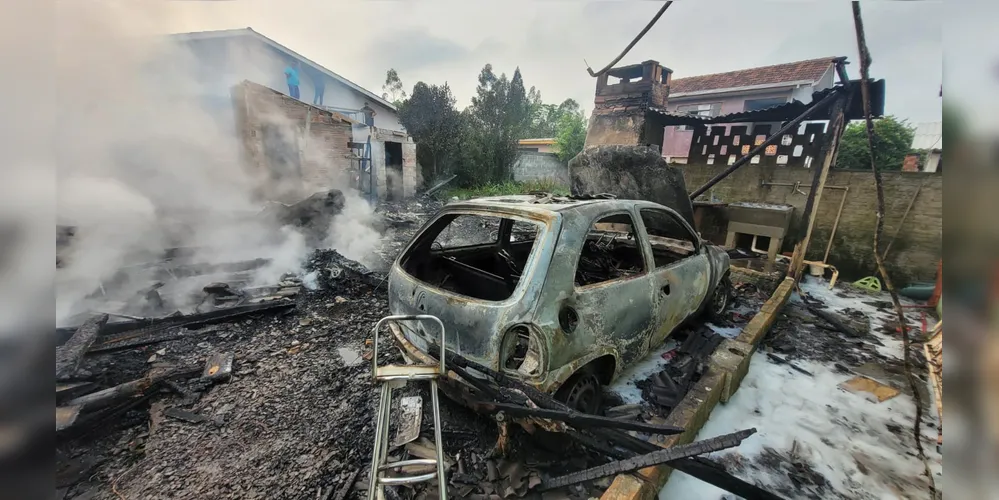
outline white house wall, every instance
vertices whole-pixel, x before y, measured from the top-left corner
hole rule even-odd
[[[172,44],[163,63],[175,68],[179,67],[191,73],[192,88],[197,94],[222,100],[228,99],[231,87],[245,79],[288,94],[288,90],[283,70],[292,59],[263,41],[250,35],[235,35],[230,37],[221,37],[187,40],[181,43]],[[327,75],[322,75],[326,80],[323,105],[358,110],[367,102],[376,111],[375,125],[380,128],[402,130],[397,113]],[[307,103],[312,103],[315,91],[313,82],[307,72],[300,70],[300,99]]]

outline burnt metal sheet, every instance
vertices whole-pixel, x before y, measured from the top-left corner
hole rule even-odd
[[[795,100],[786,103],[757,110],[736,112],[710,117],[687,114],[650,107],[649,112],[662,118],[667,125],[687,125],[694,126],[723,123],[783,122],[788,121],[796,117],[809,107],[812,102],[816,102],[843,87],[839,83],[835,86],[813,93],[810,104]],[[873,117],[878,118],[884,116],[885,95],[886,85],[884,79],[871,81],[871,111]],[[861,99],[853,99],[846,111],[846,119],[851,120],[858,120],[864,117]],[[818,120],[830,120],[829,110],[819,112],[811,119]],[[859,93],[859,80],[851,80]]]
[[[419,436],[422,418],[422,398],[419,396],[407,396],[400,400],[400,414],[397,433],[392,443],[393,447],[401,446],[416,440]]]

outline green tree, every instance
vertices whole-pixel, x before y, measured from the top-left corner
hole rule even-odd
[[[570,114],[577,114],[581,112],[579,104],[573,99],[567,99],[560,104],[544,104],[540,102],[540,93],[538,93],[538,102],[532,105],[531,124],[525,138],[529,137],[534,138],[539,138],[556,137],[563,116]]]
[[[458,172],[460,185],[472,186],[509,180],[511,167],[516,158],[516,142],[526,104],[526,94],[518,71],[515,75],[515,81],[509,81],[504,73],[496,76],[490,63],[486,64],[480,72],[476,92],[471,101],[471,105],[463,112],[466,138],[463,150],[465,154],[464,168]]]
[[[911,152],[911,146],[914,135],[914,127],[910,126],[905,120],[900,120],[893,116],[886,116],[874,121],[874,160],[879,169],[884,171],[901,170],[906,155]],[[866,124],[862,121],[857,121],[848,125],[842,136],[837,155],[837,168],[870,170],[871,166],[871,156],[866,133]]]
[[[586,119],[581,111],[563,113],[560,119],[555,136],[557,149],[556,154],[561,162],[567,162],[580,153],[583,149],[586,136]]]
[[[382,87],[383,93],[382,98],[393,103],[397,107],[401,106],[408,96],[404,89],[404,86],[396,70],[394,69],[388,69],[385,82]]]
[[[399,120],[417,145],[417,155],[419,163],[424,169],[424,179],[436,179],[451,172],[455,163],[462,132],[462,116],[455,106],[456,101],[448,85],[428,85],[421,81],[414,86],[411,97],[399,106]]]

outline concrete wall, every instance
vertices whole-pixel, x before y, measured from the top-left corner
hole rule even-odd
[[[520,182],[544,179],[553,179],[561,185],[568,186],[569,182],[568,168],[566,164],[560,161],[554,153],[520,151],[517,159],[512,168],[514,180]]]
[[[896,230],[901,229],[888,254],[887,267],[898,284],[914,281],[931,281],[935,279],[938,261],[942,255],[942,178],[941,174],[898,172],[883,172],[886,202],[885,209],[884,244],[890,241]],[[876,193],[872,172],[834,169],[828,174],[827,187],[837,186],[848,187],[847,196],[828,261],[839,269],[845,279],[853,279],[876,274],[872,245],[876,221]],[[785,239],[783,251],[790,251],[802,235],[799,225],[806,198],[789,186],[762,186],[760,182],[790,183],[801,182],[801,191],[808,192],[814,173],[813,169],[751,165],[745,165],[700,197],[705,201],[737,202],[744,201],[791,205],[795,207],[789,236]],[[840,189],[827,188],[823,193],[809,250],[805,259],[821,261],[844,191]],[[692,191],[722,170],[724,165],[686,165],[681,167],[688,190]],[[903,224],[903,214],[918,189],[918,196]]]
[[[351,163],[348,143],[351,139],[351,124],[330,113],[308,105],[265,87],[250,83],[244,83],[233,88],[232,95],[236,118],[237,130],[242,143],[244,164],[256,182],[257,195],[264,199],[290,203],[298,201],[316,192],[348,186]],[[284,162],[276,166],[274,158],[275,141],[280,143],[288,161],[297,167],[289,171]]]

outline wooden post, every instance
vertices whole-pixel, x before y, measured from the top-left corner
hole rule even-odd
[[[803,268],[803,262],[808,249],[812,232],[814,228],[817,211],[829,170],[836,157],[840,140],[846,125],[845,108],[849,97],[849,93],[842,93],[831,105],[830,114],[831,118],[825,152],[821,168],[815,172],[812,184],[801,219],[807,224],[804,237],[796,246],[788,272],[796,281],[800,280]]]

